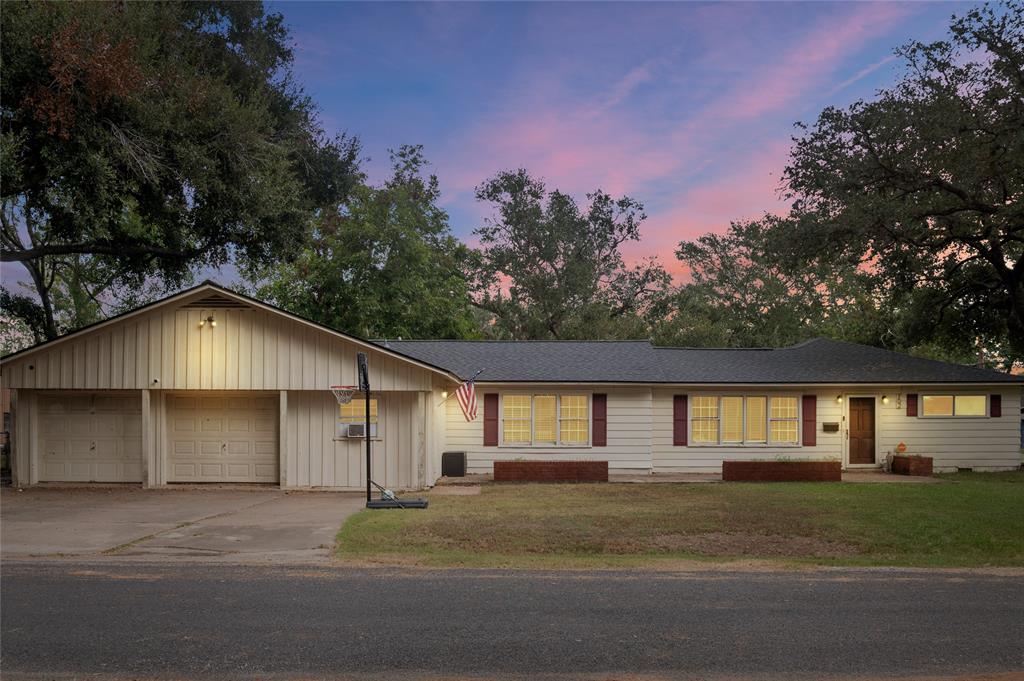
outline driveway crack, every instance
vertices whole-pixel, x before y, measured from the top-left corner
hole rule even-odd
[[[174,526],[140,537],[110,548],[100,551],[99,555],[112,556],[117,555],[136,545],[160,536],[166,533],[175,531],[207,521],[232,515],[268,504],[283,498],[283,495],[279,495],[245,506],[228,510],[180,523]]]

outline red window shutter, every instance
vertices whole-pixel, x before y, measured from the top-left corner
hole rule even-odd
[[[673,400],[673,446],[687,446],[688,408],[688,404],[687,395],[674,395]]]
[[[607,394],[593,394],[592,399],[592,445],[602,447],[607,446]]]
[[[817,395],[804,395],[802,398],[802,446],[816,446],[816,423],[817,425],[816,415]]]
[[[483,442],[484,446],[497,446],[499,442],[498,394],[492,393],[484,394],[484,427]]]
[[[906,412],[906,416],[911,417],[916,417],[918,414],[918,394],[908,394],[907,397]]]
[[[992,394],[989,398],[990,417],[1001,417],[1001,395],[997,394]]]

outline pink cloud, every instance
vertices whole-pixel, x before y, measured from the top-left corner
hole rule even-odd
[[[505,168],[525,167],[555,187],[578,195],[599,187],[615,195],[628,194],[645,201],[650,218],[644,227],[644,241],[629,248],[626,256],[633,261],[654,254],[676,275],[684,274],[673,254],[678,241],[710,231],[724,231],[731,221],[786,209],[778,198],[779,176],[788,155],[789,129],[779,127],[778,114],[790,114],[793,121],[804,113],[800,105],[830,85],[829,79],[845,59],[915,10],[914,6],[872,3],[852,6],[851,10],[816,27],[781,55],[765,59],[763,66],[745,69],[740,77],[731,79],[699,109],[679,114],[679,120],[665,128],[663,118],[623,106],[641,86],[675,78],[677,50],[652,57],[622,74],[602,95],[587,100],[566,96],[566,66],[554,68],[541,77],[510,85],[514,94],[496,116],[464,132],[453,155],[438,161],[455,200],[462,202],[482,180]],[[729,50],[717,48],[707,52],[717,64],[702,59],[700,68],[730,73]],[[855,78],[862,78],[888,61],[864,68]]]

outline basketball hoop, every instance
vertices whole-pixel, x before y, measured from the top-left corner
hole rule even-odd
[[[339,405],[350,404],[357,389],[356,386],[342,386],[331,386],[330,389],[336,398]]]

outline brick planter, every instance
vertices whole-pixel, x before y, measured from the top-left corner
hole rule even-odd
[[[837,461],[723,461],[723,481],[771,481],[776,482],[799,481],[841,481],[841,463]]]
[[[608,461],[494,461],[494,482],[608,482]]]
[[[892,472],[896,474],[912,476],[933,476],[933,458],[929,457],[898,455],[894,455],[892,462]]]

